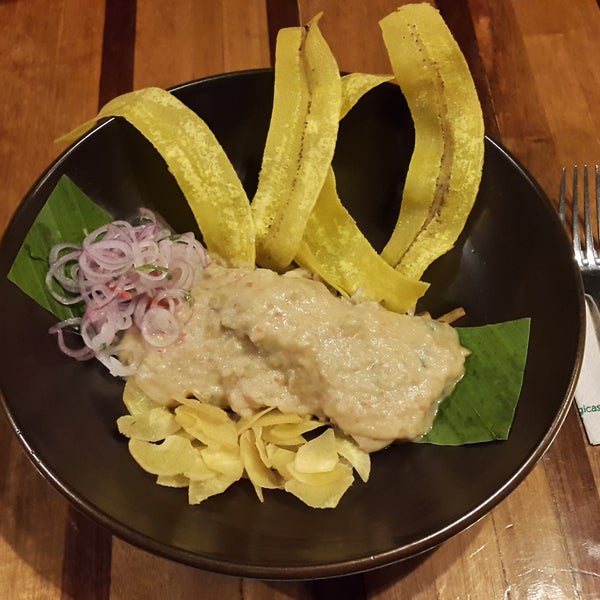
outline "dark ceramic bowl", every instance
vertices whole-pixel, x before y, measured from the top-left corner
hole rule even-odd
[[[455,249],[435,263],[425,275],[432,285],[422,304],[436,314],[459,305],[467,308],[469,326],[525,317],[532,318],[531,341],[523,388],[510,438],[505,442],[455,447],[410,444],[392,447],[373,456],[372,478],[367,484],[355,483],[335,510],[313,510],[286,493],[266,491],[264,505],[258,501],[246,480],[198,506],[187,506],[185,490],[161,488],[129,457],[126,440],[117,433],[115,421],[125,411],[120,399],[122,384],[95,362],[80,363],[62,356],[47,330],[55,320],[6,280],[6,274],[31,223],[62,174],[67,174],[90,196],[117,217],[130,217],[140,205],[159,211],[176,231],[193,229],[193,218],[174,180],[151,145],[126,123],[112,118],[73,145],[46,171],[21,204],[3,239],[0,256],[0,319],[2,334],[0,381],[4,409],[19,439],[35,466],[71,503],[122,538],[149,551],[205,569],[233,575],[266,578],[312,578],[341,575],[379,567],[429,550],[481,518],[523,480],[555,437],[569,406],[581,359],[583,310],[581,283],[560,224],[548,200],[526,171],[500,146],[487,138],[484,173],[477,204]],[[413,144],[413,125],[400,91],[390,84],[369,92],[342,122],[334,165],[342,198],[376,248],[381,248],[392,229]],[[178,87],[173,92],[205,119],[225,148],[250,195],[254,192],[271,110],[273,78],[272,71],[251,71],[211,78]]]

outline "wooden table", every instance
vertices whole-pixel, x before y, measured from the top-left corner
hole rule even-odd
[[[160,559],[124,543],[78,514],[30,465],[4,418],[0,418],[0,599],[242,598],[247,599],[331,598],[392,599],[600,598],[600,448],[589,446],[574,408],[553,445],[522,485],[480,522],[427,555],[366,574],[329,581],[273,583],[238,579],[205,572]],[[304,22],[323,9],[322,29],[344,71],[390,72],[377,21],[400,4],[401,0],[94,0],[3,0],[0,4],[0,182],[0,231],[4,231],[18,203],[43,169],[59,154],[52,139],[95,114],[98,106],[120,93],[150,85],[163,87],[217,73],[271,65],[274,34],[282,26]],[[533,174],[555,202],[561,165],[600,161],[600,75],[595,63],[600,53],[600,13],[596,0],[441,0],[437,3],[467,56],[482,98],[488,134],[504,143]]]

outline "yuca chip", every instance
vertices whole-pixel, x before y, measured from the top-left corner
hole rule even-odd
[[[297,497],[306,504],[314,508],[333,508],[337,506],[341,498],[352,484],[354,480],[351,467],[340,462],[334,468],[335,473],[300,474],[299,472],[294,471],[292,465],[288,465],[294,474],[294,478],[286,481],[284,489]],[[298,475],[302,476],[304,480],[298,479]]]
[[[188,487],[190,482],[188,478],[181,474],[166,476],[168,475],[159,475],[156,480],[156,484],[167,487],[180,488]]]
[[[257,191],[252,202],[252,212],[255,220],[258,264],[281,271],[288,267],[296,255],[311,211],[315,203],[332,159],[336,143],[341,105],[341,78],[336,61],[319,29],[317,16],[305,27],[282,29],[278,34],[276,48],[274,97],[271,119],[263,156]]]
[[[237,480],[241,478],[244,470],[244,466],[238,448],[229,446],[209,446],[200,450],[200,453],[205,462],[206,466],[214,471],[218,472],[231,478]]]
[[[255,265],[255,242],[254,225],[248,198],[234,168],[215,136],[201,118],[169,92],[158,88],[145,88],[116,97],[105,105],[97,116],[57,141],[70,143],[76,140],[104,117],[123,117],[150,141],[163,158],[180,187],[195,217],[207,248],[232,264],[250,266]]]
[[[307,472],[299,471],[295,466],[295,461],[286,466],[287,467],[293,478],[301,482],[315,486],[325,486],[344,478],[348,473],[352,474],[352,467],[346,463],[337,460],[334,466],[330,471],[316,472]]]
[[[207,446],[228,446],[233,447],[237,446],[237,430],[235,424],[224,410],[218,407],[208,404],[197,402],[195,406],[185,405],[180,405],[175,410],[175,419],[183,428],[186,431]]]
[[[170,476],[184,473],[193,463],[195,459],[195,450],[190,440],[177,435],[169,435],[163,442],[159,444],[133,439],[129,439],[129,450],[132,456],[144,470],[152,474]]]
[[[130,415],[135,415],[147,412],[156,407],[161,405],[155,402],[145,395],[133,378],[129,378],[125,384],[122,399]]]
[[[204,458],[200,449],[196,447],[196,455],[193,462],[183,474],[187,478],[192,481],[204,481],[213,478],[219,473],[208,466]]]
[[[139,413],[135,415],[126,415],[122,416],[117,419],[117,425],[119,432],[129,438],[152,442],[157,442],[177,432],[182,427],[178,424],[173,415],[166,407],[158,406],[143,413]]]
[[[263,441],[277,444],[282,446],[293,447],[303,444],[306,440],[300,435],[290,435],[289,430],[281,429],[282,426],[275,426],[263,429],[262,434]]]
[[[254,440],[259,456],[261,460],[268,468],[272,467],[271,461],[267,451],[265,442],[262,436],[263,432],[263,427],[253,427],[252,430],[254,434]]]
[[[346,460],[356,471],[363,482],[367,482],[370,476],[371,464],[370,455],[359,447],[353,440],[345,436],[341,437],[337,434],[335,439],[337,453]]]
[[[315,420],[304,420],[299,423],[283,423],[262,428],[262,437],[266,442],[270,442],[286,446],[292,446],[304,444],[306,440],[303,435],[318,428],[323,427],[323,423]]]
[[[225,475],[218,473],[212,478],[204,480],[191,480],[188,489],[188,501],[190,505],[198,504],[212,496],[220,494],[224,492],[236,481],[229,478]]]
[[[287,466],[294,461],[296,455],[295,451],[286,448],[282,448],[276,444],[268,443],[265,446],[268,459],[270,466],[274,469],[285,479],[291,479],[292,475]]]
[[[237,425],[239,434],[248,429],[258,427],[263,427],[285,423],[299,423],[305,420],[304,418],[297,414],[291,413],[283,413],[275,407],[269,407],[250,416],[241,418]]]
[[[263,462],[257,449],[255,435],[253,430],[246,430],[240,437],[240,452],[246,473],[255,490],[257,495],[261,502],[265,500],[262,492],[262,488],[273,489],[281,488],[282,484],[281,478],[268,467]]]
[[[296,471],[304,473],[314,473],[331,472],[336,466],[339,461],[335,436],[333,429],[327,428],[322,434],[299,447],[294,460],[293,466]]]

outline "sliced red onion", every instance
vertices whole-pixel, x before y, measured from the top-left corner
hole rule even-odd
[[[93,350],[86,346],[74,349],[68,346],[64,338],[64,329],[67,327],[72,328],[79,327],[81,319],[77,317],[75,318],[67,319],[50,328],[49,333],[57,335],[59,348],[67,355],[78,360],[88,360],[94,356]]]
[[[176,341],[181,334],[182,327],[191,315],[190,291],[195,277],[208,265],[209,260],[205,249],[191,233],[173,236],[169,230],[158,223],[154,214],[147,209],[141,209],[140,224],[134,225],[125,221],[115,221],[87,235],[80,248],[71,244],[59,244],[52,249],[46,282],[52,296],[65,305],[85,301],[85,313],[81,319],[63,321],[50,330],[58,335],[59,347],[68,355],[83,360],[95,356],[116,376],[130,375],[132,367],[125,365],[117,358],[119,341],[122,332],[136,325],[148,343],[157,347],[165,347]],[[77,327],[85,346],[78,350],[71,349],[65,343],[63,329]],[[57,284],[65,293],[56,290]]]
[[[142,319],[140,329],[145,340],[151,345],[155,347],[164,348],[175,342],[179,337],[181,331],[181,327],[174,314],[167,308],[156,306],[147,310]]]

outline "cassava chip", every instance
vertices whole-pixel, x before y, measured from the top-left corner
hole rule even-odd
[[[295,468],[295,461],[286,466],[287,467],[293,478],[301,482],[315,486],[324,486],[340,480],[344,479],[349,472],[352,476],[352,468],[347,464],[338,460],[330,471],[316,472],[303,472]]]
[[[269,407],[248,417],[241,418],[238,422],[238,432],[240,433],[250,428],[259,427],[266,427],[272,425],[291,423],[301,423],[305,419],[302,417],[294,413],[283,413],[275,407]]]
[[[190,482],[188,478],[181,474],[166,476],[168,475],[158,475],[156,482],[159,485],[167,487],[180,488],[188,487]]]
[[[238,447],[226,446],[209,446],[200,450],[200,454],[209,468],[213,470],[229,477],[232,479],[237,480],[241,478],[243,473],[244,468]]]
[[[370,474],[371,466],[370,455],[359,447],[353,440],[344,436],[336,435],[336,447],[338,454],[346,460],[356,471],[364,483],[368,481]]]
[[[130,439],[129,444],[129,450],[132,456],[144,470],[155,475],[171,476],[183,473],[191,466],[195,458],[195,450],[189,440],[177,435],[169,435],[160,445],[140,440]]]
[[[204,481],[212,478],[216,476],[218,472],[210,468],[205,461],[200,449],[196,447],[196,454],[194,460],[188,468],[188,469],[183,472],[184,476],[193,481]]]
[[[263,427],[262,436],[265,441],[275,443],[286,446],[291,446],[304,444],[306,440],[302,435],[323,426],[321,422],[314,420],[304,420],[298,423],[283,423],[267,427]]]
[[[192,480],[189,485],[188,492],[188,501],[190,505],[198,504],[212,496],[220,494],[226,491],[236,480],[233,480],[222,474],[217,474],[213,477],[205,480]]]
[[[291,479],[292,475],[287,467],[291,463],[294,461],[296,455],[295,451],[269,443],[265,445],[266,450],[270,466],[276,470],[285,479]]]
[[[253,485],[260,500],[263,501],[263,497],[261,488],[274,489],[280,488],[282,483],[280,478],[269,468],[262,462],[256,446],[255,433],[251,430],[246,430],[240,437],[240,451],[243,463],[248,477]]]
[[[295,470],[304,473],[314,473],[329,472],[334,469],[339,460],[336,443],[335,435],[333,429],[327,428],[322,434],[299,447],[296,453],[293,465]]]
[[[196,405],[180,405],[175,410],[175,419],[183,428],[187,432],[206,445],[225,446],[237,446],[237,432],[235,424],[224,410],[215,406],[197,401],[194,401]]]
[[[335,508],[344,494],[352,484],[354,480],[352,469],[348,466],[340,462],[335,469],[337,471],[334,475],[321,473],[311,475],[316,482],[314,483],[301,480],[295,477],[285,482],[285,490],[299,498],[304,503],[314,508]],[[329,480],[326,481],[324,476],[329,476]]]
[[[129,438],[153,442],[159,441],[176,432],[181,428],[170,411],[166,407],[158,406],[145,412],[132,415],[125,415],[117,419],[117,425],[119,432]]]
[[[141,389],[136,383],[134,378],[129,378],[125,384],[123,394],[123,401],[128,411],[132,415],[136,415],[141,413],[145,413],[152,409],[160,405],[155,402],[145,395]]]

